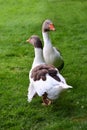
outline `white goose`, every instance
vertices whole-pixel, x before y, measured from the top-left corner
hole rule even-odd
[[[42,25],[42,33],[44,44],[43,50],[43,54],[45,61],[47,64],[51,64],[58,68],[60,71],[62,69],[64,65],[64,61],[62,56],[61,55],[60,51],[58,50],[54,47],[52,45],[51,41],[49,37],[49,33],[48,35],[49,31],[53,30],[52,31],[56,30],[55,29],[55,28],[51,20],[45,20]]]
[[[60,92],[65,89],[72,88],[72,86],[67,85],[66,81],[65,80],[61,74],[59,72],[54,66],[45,64],[43,56],[43,52],[42,45],[41,41],[38,36],[34,35],[32,36],[26,41],[32,44],[34,46],[35,56],[32,67],[29,74],[30,84],[28,90],[28,100],[30,103],[35,94],[37,94],[42,97],[44,105],[48,105],[52,103],[51,102],[55,99],[58,98]]]

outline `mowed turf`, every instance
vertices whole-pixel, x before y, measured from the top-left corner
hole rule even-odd
[[[0,130],[87,130],[87,4],[86,0],[43,0],[11,0],[0,0]],[[48,18],[52,20],[55,25],[56,31],[50,33],[53,45],[60,49],[62,53],[65,62],[65,66],[61,72],[66,79],[68,84],[72,85],[73,89],[63,92],[60,96],[52,105],[47,107],[42,105],[41,98],[37,96],[33,99],[31,103],[27,103],[27,93],[29,81],[28,74],[33,62],[34,55],[34,51],[32,45],[26,43],[26,41],[30,36],[34,34],[38,35],[42,40],[41,30],[41,26],[43,21]]]

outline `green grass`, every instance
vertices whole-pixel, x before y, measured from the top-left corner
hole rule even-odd
[[[0,130],[87,130],[87,4],[86,0],[43,0],[11,0],[0,0]],[[26,43],[26,39],[33,34],[39,35],[42,40],[41,31],[41,26],[43,21],[48,18],[54,22],[57,31],[50,33],[52,40],[53,44],[60,49],[64,58],[65,64],[64,68],[61,73],[67,80],[68,84],[72,85],[73,89],[62,93],[60,96],[51,106],[45,107],[41,105],[41,98],[39,97],[34,98],[30,104],[27,101],[27,92],[29,81],[28,77],[28,73],[31,67],[33,61],[34,55],[34,51],[32,46]]]

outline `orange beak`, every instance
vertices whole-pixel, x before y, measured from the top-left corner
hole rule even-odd
[[[49,27],[50,30],[55,31],[55,28],[53,24],[50,24]]]
[[[29,39],[27,40],[26,41],[26,42],[30,42],[30,39]]]

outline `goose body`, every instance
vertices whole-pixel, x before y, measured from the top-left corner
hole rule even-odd
[[[42,46],[42,44],[38,36],[31,36],[29,40],[26,40],[29,42],[34,45],[35,51],[35,56],[33,64],[30,72],[29,75],[30,82],[28,90],[28,100],[30,103],[35,94],[38,94],[38,96],[41,96],[43,100],[43,102],[45,105],[49,105],[53,99],[59,98],[58,97],[61,91],[63,91],[65,89],[72,88],[72,86],[67,85],[67,84],[63,76],[59,73],[58,69],[53,66],[54,65],[49,65],[44,62]],[[41,44],[40,46],[38,45]]]
[[[49,31],[52,31],[50,30],[54,31],[55,29],[54,25],[53,24],[50,20],[45,20],[42,26],[42,34],[44,43],[43,52],[44,59],[47,64],[51,64],[58,68],[60,71],[62,69],[64,65],[64,61],[62,56],[61,55],[60,51],[58,50],[54,47],[53,46],[51,41],[49,37]]]

